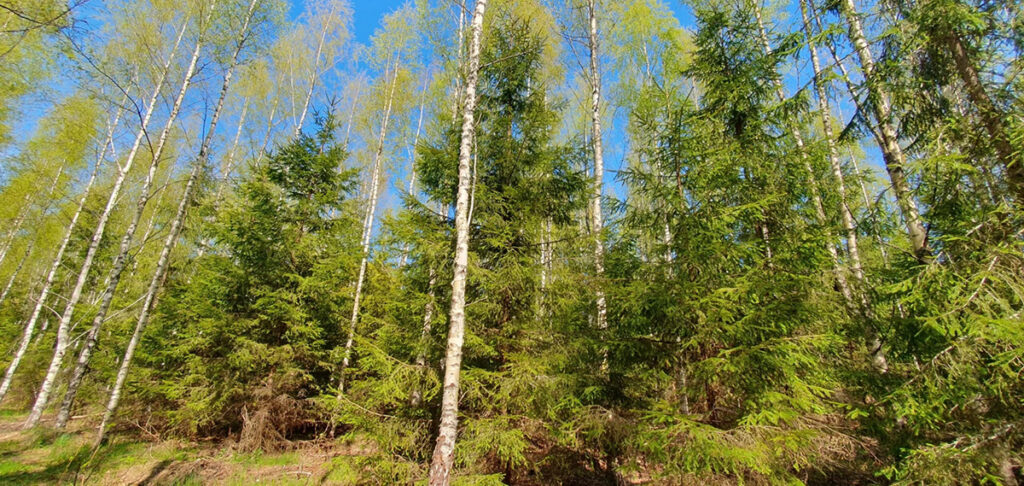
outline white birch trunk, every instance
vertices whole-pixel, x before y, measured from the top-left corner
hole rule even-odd
[[[273,132],[273,124],[279,102],[279,100],[276,96],[267,122],[267,127],[264,139],[259,152],[256,158],[255,164],[259,164],[265,155]]]
[[[8,236],[4,244],[0,249],[0,265],[2,265],[8,254],[27,215],[29,208],[32,194],[31,192],[25,195],[23,206],[19,211],[8,234]]]
[[[310,76],[309,87],[305,96],[303,105],[294,130],[293,138],[297,138],[301,131],[315,87],[316,80],[319,76],[320,62],[323,47],[325,42],[328,29],[331,23],[331,19],[334,15],[334,10],[335,6],[333,3],[330,15],[325,19],[323,28],[320,35],[315,55],[315,59]]]
[[[346,126],[346,133],[344,141],[343,147],[347,150],[349,146],[352,124],[353,126],[354,117],[360,96],[360,91],[357,90],[353,97],[352,103],[350,107],[347,121]]]
[[[0,292],[0,306],[5,301],[13,285],[24,266],[25,263],[29,258],[34,248],[34,245],[30,243],[26,245],[26,249],[22,257],[10,277],[2,292]]]
[[[176,41],[162,69],[144,115],[131,150],[125,162],[124,166],[120,167],[106,205],[98,219],[96,229],[90,243],[75,285],[69,297],[57,329],[57,337],[54,354],[31,411],[24,425],[26,429],[36,426],[46,406],[69,343],[69,329],[75,307],[79,302],[96,254],[110,216],[117,202],[121,189],[134,161],[157,103],[158,97],[175,54],[188,24],[188,17],[183,22]]]
[[[236,152],[243,129],[249,103],[249,99],[247,96],[244,100],[235,135],[231,147],[226,156],[216,188],[215,194],[212,203],[213,215],[218,212],[223,194],[229,182],[231,172],[233,171]],[[204,238],[198,246],[196,259],[203,257],[210,247],[211,243],[210,238]]]
[[[873,312],[866,288],[866,281],[859,254],[858,239],[851,212],[848,205],[844,178],[835,137],[833,132],[831,114],[819,59],[808,14],[807,2],[800,0],[800,7],[814,74],[814,84],[821,119],[828,149],[828,155],[837,189],[842,224],[847,236],[847,248],[849,253],[851,270],[858,286],[856,293],[864,314],[868,318],[870,327],[874,325]],[[872,357],[872,365],[879,371],[883,373],[888,371],[887,359],[879,335],[873,330],[869,332],[868,341],[869,351]]]
[[[163,283],[169,266],[171,253],[176,245],[199,178],[207,165],[210,146],[229,90],[234,68],[237,66],[239,54],[244,45],[249,24],[256,6],[260,0],[251,0],[247,18],[238,35],[234,52],[224,76],[217,103],[210,119],[210,123],[196,159],[193,164],[174,218],[157,261],[156,268],[145,295],[135,329],[126,349],[101,423],[97,434],[96,445],[100,445],[105,437],[106,430],[115,414],[135,351],[149,322],[156,298]],[[214,6],[211,2],[211,13]]]
[[[33,240],[29,240],[26,244],[26,248],[23,256],[12,273],[0,296],[0,305],[5,300],[17,277],[20,273],[25,263],[28,259],[34,248]],[[63,163],[58,170],[48,192],[48,196],[42,212],[45,213],[52,205],[54,200],[53,196],[65,167]],[[27,206],[24,212],[28,212]],[[0,395],[1,400],[3,395]]]
[[[591,138],[594,161],[594,183],[592,199],[591,222],[592,230],[595,236],[594,258],[596,274],[599,280],[604,273],[603,215],[602,211],[603,179],[604,168],[601,120],[601,79],[598,65],[599,55],[596,0],[588,0],[589,33],[588,40],[590,55],[589,73],[591,88],[591,110],[592,132]],[[603,330],[607,328],[607,307],[603,284],[599,282],[596,288],[596,322],[597,328]]]
[[[152,187],[166,143],[180,110],[181,105],[188,91],[201,51],[202,41],[196,43],[182,84],[173,103],[170,113],[161,132],[152,155],[151,163],[138,198],[132,218],[123,236],[100,299],[100,304],[80,351],[78,358],[55,422],[55,428],[63,429],[67,422],[73,402],[86,371],[93,351],[97,343],[100,329],[105,321],[125,267],[135,234],[151,195]]]
[[[890,96],[876,77],[874,61],[853,0],[842,0],[841,10],[849,26],[849,36],[860,60],[865,81],[869,93],[873,100],[871,106],[878,123],[881,136],[880,144],[887,169],[898,205],[901,210],[915,257],[922,262],[929,261],[932,255],[927,243],[927,234],[922,222],[916,203],[912,196],[905,172],[905,156],[899,144],[897,132],[892,120]]]
[[[164,197],[173,180],[174,174],[173,168],[170,168],[162,185],[154,189],[154,192],[160,192],[153,206],[153,210],[147,222],[146,229],[139,240],[138,249],[140,253],[149,240],[155,227],[159,214],[159,210],[162,206]],[[129,276],[130,281],[135,276],[138,268],[139,259],[135,258],[132,263],[132,267]]]
[[[853,312],[856,308],[855,300],[849,285],[834,243],[835,237],[829,227],[828,219],[823,204],[818,183],[799,127],[792,120],[788,125],[793,136],[808,176],[808,184],[815,213],[825,235],[826,248],[833,263],[833,271],[841,294],[848,309]],[[763,23],[760,6],[754,1],[753,8],[758,25],[760,38],[763,51],[769,55],[773,53]],[[786,100],[783,86],[779,78],[774,78],[773,82],[777,97],[781,101]]]
[[[433,452],[428,481],[430,486],[447,486],[450,480],[457,434],[459,390],[462,350],[465,337],[465,296],[468,261],[469,227],[469,188],[471,181],[470,160],[474,135],[474,123],[483,20],[487,0],[476,0],[471,25],[471,37],[464,93],[463,114],[459,155],[459,177],[455,216],[456,244],[453,266],[452,292],[450,310],[450,321],[447,344],[438,437]]]
[[[228,152],[225,160],[224,167],[222,167],[220,180],[218,181],[217,196],[215,201],[219,201],[225,187],[230,179],[231,173],[233,171],[236,158],[236,153],[240,140],[248,110],[249,99],[247,96],[243,102],[243,106],[231,147]]]
[[[359,272],[357,278],[352,311],[342,364],[339,373],[339,395],[344,392],[345,380],[345,372],[351,361],[352,348],[358,319],[361,301],[361,293],[368,263],[369,249],[378,197],[381,174],[383,149],[385,144],[399,71],[399,60],[396,58],[388,96],[386,100],[372,168],[371,180],[368,197],[370,203],[367,209],[362,230],[362,255]]]
[[[846,188],[837,146],[837,142],[833,131],[831,113],[817,50],[809,20],[806,2],[800,1],[803,22],[807,38],[807,46],[811,57],[814,76],[813,82],[818,103],[819,113],[822,122],[828,150],[828,156],[835,181],[839,199],[839,206],[842,224],[847,236],[847,245],[852,273],[862,288],[865,282],[857,241],[857,234],[852,215],[847,202]]]
[[[423,87],[421,93],[422,96],[420,104],[417,125],[411,147],[409,149],[409,169],[410,177],[408,187],[408,191],[409,195],[413,195],[415,190],[416,176],[416,147],[420,136],[423,119],[426,97],[427,82],[425,78]],[[404,267],[407,263],[410,245],[407,241],[403,246],[402,255],[400,259],[399,266]]]
[[[52,262],[32,312],[25,325],[21,341],[9,365],[0,388],[0,402],[4,398],[12,382],[14,374],[30,345],[35,328],[58,272],[63,262],[63,257],[79,219],[82,213],[107,151],[113,141],[113,136],[123,111],[123,107],[127,98],[127,92],[108,128],[107,137],[101,149],[95,165],[81,196]],[[42,330],[44,332],[49,321],[45,320]]]

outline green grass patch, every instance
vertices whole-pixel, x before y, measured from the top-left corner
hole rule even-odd
[[[285,466],[299,464],[299,455],[295,452],[291,452],[276,454],[270,454],[257,451],[258,452],[239,454],[234,457],[235,462],[249,466]]]

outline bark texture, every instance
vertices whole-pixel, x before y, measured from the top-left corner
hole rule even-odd
[[[225,73],[216,104],[198,154],[192,165],[182,196],[162,247],[153,275],[147,288],[133,334],[127,346],[97,434],[96,442],[97,446],[103,442],[107,428],[115,415],[135,351],[149,322],[155,303],[168,271],[171,253],[174,249],[179,238],[188,211],[192,204],[198,182],[208,163],[209,152],[220,116],[229,91],[234,69],[238,63],[238,57],[245,43],[249,23],[254,10],[261,0],[251,0],[247,19],[238,35],[232,57]],[[216,4],[210,3],[211,13]]]
[[[31,342],[38,321],[49,295],[57,274],[63,262],[64,255],[98,174],[101,165],[108,150],[112,145],[113,135],[123,113],[123,108],[119,108],[108,128],[107,136],[75,210],[66,228],[62,239],[46,276],[31,314],[24,327],[22,338],[9,365],[0,388],[0,401],[2,401],[10,387],[13,377]],[[118,106],[123,107],[126,100],[126,96]]]
[[[362,248],[362,256],[356,284],[353,306],[343,360],[339,374],[339,394],[344,391],[345,379],[345,372],[350,363],[355,334],[361,303],[361,295],[368,263],[370,244],[378,199],[382,165],[382,157],[388,129],[395,91],[398,79],[399,64],[396,58],[388,95],[386,101],[372,167],[371,182],[368,195],[369,204],[364,219],[361,244]]]
[[[81,299],[82,293],[111,214],[118,200],[121,190],[147,131],[148,125],[156,106],[159,95],[189,21],[186,17],[158,78],[132,147],[123,166],[120,167],[106,204],[97,221],[97,225],[89,245],[74,287],[67,301],[57,329],[57,338],[52,359],[31,411],[24,424],[24,428],[34,427],[38,422],[48,402],[55,381],[68,347],[70,326],[74,310]]]
[[[152,194],[152,187],[167,140],[180,111],[181,105],[191,85],[191,81],[201,52],[201,43],[197,42],[185,75],[185,79],[174,100],[170,114],[164,125],[152,154],[151,163],[138,198],[132,218],[122,237],[119,249],[107,278],[105,287],[100,299],[100,304],[82,347],[55,422],[55,428],[63,429],[67,422],[76,394],[84,376],[94,349],[97,343],[100,330],[106,318],[125,268],[135,234]]]
[[[857,232],[851,211],[848,206],[846,188],[836,140],[832,125],[831,110],[826,91],[826,87],[808,12],[808,2],[801,0],[800,5],[803,24],[811,57],[814,77],[814,86],[828,151],[828,155],[839,200],[839,207],[842,225],[845,232],[851,270],[857,284],[856,295],[861,307],[860,312],[868,322],[868,349],[873,367],[880,372],[884,373],[888,371],[887,359],[880,337],[875,329],[874,314],[869,296],[866,292],[867,284],[860,257]]]
[[[897,131],[892,119],[891,98],[877,77],[873,58],[855,5],[853,0],[842,0],[841,10],[847,21],[849,36],[860,61],[865,81],[871,101],[870,105],[878,124],[880,135],[880,146],[897,203],[900,208],[914,255],[921,262],[931,261],[932,252],[928,245],[927,234],[906,178],[905,165],[905,156],[899,144]]]
[[[959,33],[952,29],[945,36],[948,48],[953,57],[957,72],[966,89],[970,101],[978,110],[983,125],[991,140],[998,160],[1004,167],[1007,179],[1014,191],[1017,204],[1024,207],[1024,165],[1016,155],[1005,128],[1005,114],[995,105],[984,86],[977,70]]]
[[[601,118],[601,78],[598,66],[599,50],[596,0],[589,0],[588,5],[589,34],[588,41],[590,55],[589,60],[589,73],[591,88],[591,113],[592,129],[591,138],[594,161],[594,185],[592,191],[591,228],[595,236],[594,249],[595,272],[599,279],[603,277],[604,271],[603,216],[602,209],[603,179],[604,169]],[[607,306],[605,294],[600,282],[595,290],[596,304],[596,321],[597,329],[607,329]]]
[[[482,29],[487,0],[476,0],[471,25],[471,38],[468,57],[468,67],[464,89],[463,115],[459,155],[458,186],[455,215],[456,245],[454,258],[449,330],[447,343],[439,431],[432,457],[428,480],[430,486],[445,486],[449,485],[453,464],[458,422],[459,387],[463,345],[465,336],[465,298],[469,236],[469,206],[471,178],[470,160],[473,146],[477,83],[479,75]]]

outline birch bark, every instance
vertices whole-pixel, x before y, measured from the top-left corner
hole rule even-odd
[[[4,262],[12,245],[16,238],[17,234],[21,227],[27,215],[29,209],[31,197],[31,193],[25,195],[23,206],[19,211],[14,221],[3,246],[0,249],[0,266]]]
[[[860,19],[853,0],[842,0],[841,10],[847,21],[849,36],[860,60],[866,86],[873,101],[870,105],[878,123],[880,135],[880,146],[897,202],[903,216],[913,253],[920,262],[928,262],[932,257],[927,241],[927,233],[922,222],[917,205],[912,196],[905,172],[905,156],[899,144],[897,132],[892,120],[891,98],[877,77],[873,57],[866,39]]]
[[[26,244],[25,252],[11,275],[0,296],[0,305],[5,300],[17,277],[34,249],[33,241],[29,240]],[[57,173],[49,189],[47,199],[43,209],[44,214],[52,205],[54,200],[53,196],[65,167],[63,163]],[[10,241],[13,242],[13,235]],[[25,213],[28,212],[26,207]]]
[[[29,258],[35,246],[30,243],[26,245],[26,249],[22,257],[10,277],[2,292],[0,292],[0,306],[5,301],[13,285],[24,266],[25,263]]]
[[[425,76],[421,96],[417,125],[412,143],[409,149],[409,167],[410,177],[408,187],[408,191],[409,195],[413,195],[415,190],[416,176],[416,148],[420,136],[426,99],[427,80]],[[410,245],[407,241],[403,246],[402,256],[398,265],[403,268],[407,263]]]
[[[594,161],[594,182],[592,198],[591,221],[592,230],[595,236],[594,249],[595,270],[598,278],[603,277],[604,271],[603,217],[601,201],[603,190],[603,179],[604,169],[601,118],[600,110],[601,106],[601,79],[598,67],[599,51],[596,0],[589,0],[588,5],[589,29],[588,42],[590,54],[589,65],[589,75],[591,87],[591,109],[592,133],[591,138]],[[597,328],[603,330],[607,328],[607,306],[605,294],[601,282],[596,288],[596,322]]]
[[[465,292],[468,261],[469,227],[469,192],[471,181],[470,159],[472,152],[477,87],[483,23],[487,0],[476,0],[471,26],[471,39],[468,58],[468,67],[464,89],[463,118],[459,154],[459,177],[455,216],[456,245],[454,258],[449,332],[446,352],[441,411],[438,436],[432,458],[428,480],[430,486],[447,486],[450,481],[457,432],[460,371],[462,358],[462,349],[465,337]]]
[[[111,147],[113,140],[113,135],[120,120],[127,97],[126,92],[112,121],[109,125],[107,135],[91,174],[80,198],[78,205],[69,222],[42,286],[32,312],[25,325],[21,341],[9,365],[0,388],[0,402],[4,398],[12,382],[14,374],[26,352],[32,339],[37,323],[57,274],[62,264],[65,252],[82,213],[107,151]]]
[[[343,360],[339,374],[339,395],[344,392],[345,380],[345,372],[350,363],[355,334],[361,302],[361,293],[368,263],[369,249],[379,192],[384,144],[386,140],[395,91],[398,80],[399,66],[399,61],[396,57],[384,111],[372,166],[371,182],[368,195],[369,205],[366,211],[362,233],[362,256],[356,284],[355,293]]]
[[[962,38],[955,29],[951,29],[944,37],[950,52],[953,56],[956,69],[965,87],[971,103],[978,109],[982,123],[991,140],[998,160],[1004,167],[1007,178],[1014,190],[1016,201],[1019,206],[1024,206],[1024,161],[1014,155],[1014,149],[1007,134],[1005,123],[1005,115],[993,102],[981,81],[978,71],[969,55]]]
[[[105,321],[125,267],[134,236],[150,198],[153,184],[164,148],[180,110],[183,101],[190,87],[192,78],[202,49],[202,42],[197,42],[185,74],[185,78],[172,105],[171,111],[161,132],[153,152],[151,162],[131,220],[123,236],[100,299],[100,304],[80,351],[76,364],[57,415],[55,428],[63,429],[69,417],[73,402],[86,371],[93,351],[97,343],[100,329]]]
[[[840,291],[849,309],[855,309],[855,302],[846,277],[842,269],[838,253],[833,242],[835,238],[828,226],[828,219],[825,211],[820,193],[820,188],[812,166],[810,162],[808,153],[800,130],[795,123],[789,122],[789,127],[796,144],[806,171],[808,175],[808,181],[816,216],[825,233],[826,246],[833,264],[833,268]],[[755,3],[754,11],[764,52],[769,55],[773,52],[769,44],[763,21],[760,7]],[[773,81],[778,99],[781,101],[785,99],[784,89],[780,80],[776,78]]]
[[[336,4],[332,4],[330,15],[325,18],[323,28],[320,35],[315,55],[314,64],[310,76],[309,87],[305,96],[303,106],[295,127],[293,138],[297,138],[301,131],[315,87],[316,80],[319,74],[321,57],[328,30],[335,12]]]
[[[222,112],[225,100],[229,91],[234,69],[238,63],[238,58],[246,40],[249,23],[252,18],[254,10],[261,0],[251,0],[246,20],[238,34],[234,50],[229,64],[224,76],[217,102],[198,154],[193,164],[174,218],[172,222],[157,261],[156,268],[146,292],[133,334],[127,346],[102,420],[97,433],[96,445],[101,444],[105,437],[106,430],[116,411],[135,351],[149,322],[155,302],[168,270],[171,253],[174,249],[179,237],[199,179],[208,162],[210,148],[219,118]],[[216,3],[211,3],[211,12]]]
[[[835,137],[833,132],[831,114],[820,63],[809,18],[807,1],[801,0],[800,5],[803,24],[811,57],[814,77],[813,81],[821,119],[828,149],[828,156],[837,188],[842,225],[847,235],[847,245],[852,273],[857,282],[856,296],[859,300],[864,316],[869,320],[868,325],[874,328],[874,315],[866,289],[866,278],[862,267],[857,240],[857,234],[852,215],[847,202],[846,188]],[[887,359],[879,335],[872,328],[868,334],[868,345],[872,360],[872,365],[883,374],[888,371]]]
[[[27,429],[36,426],[46,406],[69,343],[69,331],[74,309],[80,300],[94,260],[111,214],[117,202],[120,192],[138,152],[157,103],[157,99],[165,81],[171,64],[186,30],[189,20],[187,16],[183,22],[177,38],[159,75],[131,149],[123,166],[120,166],[107,202],[98,219],[96,227],[74,287],[68,299],[57,329],[57,337],[54,354],[31,411],[23,427]]]

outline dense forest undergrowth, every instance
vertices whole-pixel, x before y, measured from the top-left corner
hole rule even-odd
[[[0,483],[179,484],[616,484],[1021,484],[1024,477],[1024,217],[1024,10],[1019,2],[998,0],[564,0],[422,0],[393,5],[372,36],[358,36],[362,2],[255,0],[0,0],[0,336],[5,344],[0,400]]]

